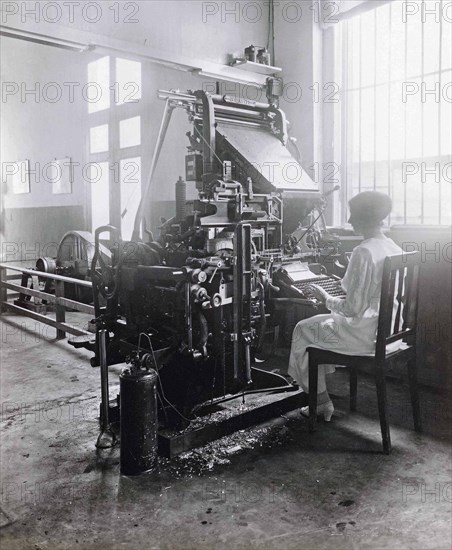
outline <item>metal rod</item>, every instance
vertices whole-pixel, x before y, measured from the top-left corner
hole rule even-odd
[[[72,326],[67,323],[61,323],[54,320],[46,316],[8,302],[1,302],[1,306],[17,313],[31,318],[35,320],[76,336],[85,335],[90,335],[93,333],[76,328]]]
[[[6,306],[3,304],[7,302],[8,295],[7,297],[7,293],[6,280],[7,280],[6,269],[0,266],[0,314],[4,313],[6,310]]]
[[[167,100],[169,99],[190,102],[188,103],[192,103],[196,102],[196,97],[193,95],[185,93],[179,91],[169,90],[158,90],[158,98]]]
[[[238,394],[225,396],[214,399],[202,405],[207,407],[230,401],[241,398],[245,396],[250,395],[261,393],[271,393],[294,392],[298,392],[298,387],[291,384],[287,383],[287,385],[261,389],[249,390],[245,390]]]
[[[193,333],[191,313],[191,304],[190,287],[190,283],[186,281],[185,286],[185,318],[187,334],[188,342],[188,348],[191,353],[193,346]]]
[[[246,379],[247,383],[251,383],[251,363],[250,348],[250,344],[248,341],[245,345],[245,365]]]
[[[102,418],[101,427],[103,433],[109,429],[109,396],[108,373],[108,369],[106,351],[106,329],[100,329],[98,332],[100,361],[101,383],[101,402]]]
[[[170,102],[169,97],[166,101],[165,108],[161,123],[157,140],[152,159],[147,183],[138,208],[135,220],[133,233],[131,241],[139,241],[141,224],[144,217],[145,210],[150,194],[152,185],[153,177],[164,141],[174,107]]]
[[[65,307],[60,303],[62,302],[56,301],[55,307],[56,321],[59,323],[65,323],[66,320],[65,315]],[[57,300],[64,297],[64,282],[60,281],[55,281],[55,295]],[[66,335],[65,331],[57,327],[57,339],[64,339]]]
[[[1,263],[0,268],[5,269],[16,271],[34,276],[36,276],[55,280],[78,285],[83,287],[92,288],[92,284],[90,281],[82,280],[64,276],[23,268],[15,266],[8,264]]]
[[[210,94],[211,99],[215,104],[219,104],[225,106],[229,105],[230,106],[237,105],[238,107],[254,109],[265,111],[271,106],[268,103],[255,101],[254,100],[244,101],[227,94]],[[199,100],[196,96],[175,90],[158,90],[158,98],[161,99],[185,102],[190,103],[195,103]]]
[[[53,304],[57,304],[74,309],[78,311],[94,315],[95,311],[93,306],[62,297],[57,297],[53,294],[49,294],[45,292],[23,287],[23,286],[11,283],[2,282],[2,287],[11,290],[15,290],[22,294],[39,298]]]

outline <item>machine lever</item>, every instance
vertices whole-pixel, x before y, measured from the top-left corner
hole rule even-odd
[[[96,447],[99,449],[105,449],[113,447],[116,443],[116,438],[110,427],[109,418],[109,395],[108,372],[106,341],[106,335],[107,331],[101,328],[98,332],[98,336],[100,360],[101,384],[101,430],[96,443]]]

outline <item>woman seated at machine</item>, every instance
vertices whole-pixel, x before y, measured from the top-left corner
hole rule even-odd
[[[363,235],[364,239],[353,251],[348,267],[341,284],[346,293],[346,299],[333,297],[318,285],[311,285],[311,289],[316,299],[323,303],[331,313],[319,315],[300,321],[295,327],[292,339],[288,373],[298,382],[305,392],[309,392],[308,355],[307,348],[310,346],[351,355],[368,355],[374,353],[379,310],[380,294],[384,261],[387,256],[402,253],[401,248],[383,234],[382,227],[383,221],[389,214],[392,208],[391,198],[383,193],[371,191],[358,194],[349,201],[350,215],[349,222],[357,234]],[[323,414],[325,421],[330,421],[334,408],[326,387],[326,374],[334,372],[335,367],[331,365],[318,365],[318,414]],[[309,415],[307,406],[300,410],[303,415]]]

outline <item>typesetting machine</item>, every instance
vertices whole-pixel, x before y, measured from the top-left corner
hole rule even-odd
[[[295,145],[288,135],[288,124],[275,96],[270,95],[266,104],[203,92],[160,91],[159,96],[167,102],[148,180],[136,218],[134,234],[131,241],[123,242],[118,230],[110,226],[98,228],[95,234],[95,250],[91,269],[98,334],[95,345],[85,342],[95,353],[91,365],[125,363],[156,370],[158,374],[159,425],[180,429],[203,404],[220,403],[234,396],[268,389],[293,391],[295,387],[282,376],[260,369],[255,361],[280,309],[303,304],[317,313],[316,304],[299,282],[315,279],[334,288],[336,280],[326,275],[326,267],[339,257],[339,240],[326,230],[323,220],[326,199],[292,154]],[[146,220],[155,186],[153,175],[172,112],[177,107],[187,112],[193,130],[187,134],[186,178],[176,183],[176,209],[174,217],[162,221],[158,240],[146,228]],[[186,181],[196,182],[198,199],[186,201]],[[101,240],[108,239],[111,259],[107,259]]]

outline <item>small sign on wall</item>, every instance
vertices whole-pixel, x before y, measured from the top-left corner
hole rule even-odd
[[[71,158],[68,157],[63,159],[52,161],[49,171],[49,179],[52,183],[52,194],[68,194],[72,193],[72,188],[73,174]]]
[[[17,161],[13,163],[9,170],[10,178],[11,176],[10,184],[10,188],[13,194],[25,194],[30,193],[30,182],[29,159],[21,161]]]

